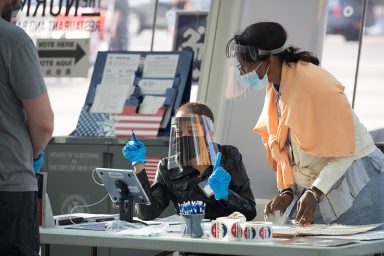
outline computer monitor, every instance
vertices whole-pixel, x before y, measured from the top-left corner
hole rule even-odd
[[[120,220],[128,221],[129,222],[133,222],[133,209],[134,203],[145,204],[150,205],[150,201],[146,193],[136,175],[133,170],[121,169],[97,168],[96,171],[98,175],[102,181],[113,203],[119,203],[120,213]]]

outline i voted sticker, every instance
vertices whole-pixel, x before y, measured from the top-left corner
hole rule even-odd
[[[248,226],[244,228],[244,239],[247,240],[254,240],[256,236],[256,231],[254,227],[252,227]]]
[[[213,222],[211,226],[211,238],[217,239],[221,239],[227,236],[228,232],[228,229],[226,225],[220,222]]]

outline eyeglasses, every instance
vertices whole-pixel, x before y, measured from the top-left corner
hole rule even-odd
[[[243,70],[240,63],[236,65],[236,67],[239,71],[241,76],[242,75],[246,74]]]

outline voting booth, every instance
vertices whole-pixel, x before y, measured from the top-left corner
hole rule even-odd
[[[69,136],[53,137],[46,149],[46,159],[44,168],[48,173],[47,191],[51,202],[53,215],[69,214],[72,209],[77,206],[75,213],[79,212],[100,214],[113,213],[119,213],[108,198],[97,204],[92,206],[107,194],[104,187],[96,184],[91,176],[95,168],[106,168],[127,169],[131,168],[131,163],[122,156],[122,149],[129,140],[133,130],[136,136],[146,145],[147,151],[146,155],[147,159],[146,168],[150,184],[155,177],[158,163],[160,159],[168,155],[169,133],[171,118],[180,105],[189,101],[190,94],[193,53],[188,51],[177,52],[99,52],[96,61],[85,103],[81,111],[76,128]],[[88,248],[77,246],[64,246],[54,245],[51,249],[53,255],[86,255]],[[98,250],[98,255],[153,255],[153,252],[137,252],[129,250],[102,248]],[[175,213],[172,203],[160,216],[167,216]]]
[[[125,137],[130,136],[133,129],[138,138],[147,137],[168,136],[171,117],[182,103],[188,102],[190,97],[193,53],[189,51],[181,51],[179,52],[99,52],[97,57],[95,66],[86,100],[80,115],[77,127],[71,135],[78,136],[89,136],[102,137],[106,136],[119,137]]]

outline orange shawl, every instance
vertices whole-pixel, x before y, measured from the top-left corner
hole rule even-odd
[[[300,149],[308,154],[321,157],[340,157],[353,155],[355,150],[354,133],[352,114],[347,98],[343,95],[344,87],[328,72],[313,64],[299,61],[298,63],[283,63],[280,87],[281,97],[281,116],[279,121],[276,104],[276,96],[271,82],[267,85],[264,107],[257,123],[253,130],[261,136],[266,149],[268,162],[277,173],[277,187],[281,189],[287,188],[294,183],[291,166],[288,160],[288,153],[285,145],[287,140],[289,129],[291,134],[291,138]]]

